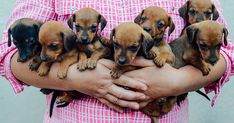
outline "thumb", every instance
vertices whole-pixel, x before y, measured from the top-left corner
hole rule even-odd
[[[97,62],[103,65],[109,69],[111,69],[115,66],[115,62],[111,60],[105,59],[101,59]]]

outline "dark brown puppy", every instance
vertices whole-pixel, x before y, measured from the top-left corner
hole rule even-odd
[[[77,68],[81,71],[85,70],[86,68],[90,69],[94,69],[97,65],[97,61],[101,58],[108,56],[110,52],[108,48],[102,45],[103,44],[99,41],[103,39],[98,35],[98,31],[102,32],[101,31],[105,28],[107,22],[105,18],[99,13],[95,10],[91,8],[82,8],[74,14],[69,18],[68,23],[69,26],[72,30],[74,26],[75,27],[79,52],[79,60]],[[101,29],[99,30],[99,24]]]
[[[228,32],[226,28],[222,25],[221,25],[214,21],[207,20],[199,23],[193,24],[189,26],[185,29],[185,33],[180,37],[174,41],[175,42],[170,43],[172,50],[176,57],[174,65],[175,68],[180,68],[188,64],[192,65],[200,70],[204,76],[209,74],[210,70],[210,65],[215,65],[219,59],[220,53],[220,48],[223,42],[222,41],[222,37],[224,37],[224,44],[227,45],[227,38]],[[177,101],[178,105],[181,101],[183,101],[187,95],[187,92],[186,94],[180,95]],[[200,94],[207,98],[209,98],[203,94]]]
[[[212,0],[189,0],[179,9],[179,13],[182,18],[186,21],[186,27],[192,24],[206,20],[217,20],[219,16],[219,14],[214,5],[211,1]]]
[[[38,70],[39,76],[43,76],[47,75],[49,71],[52,64],[52,63],[56,62],[60,62],[59,68],[57,74],[58,78],[62,79],[66,77],[68,68],[69,66],[77,61],[77,57],[78,55],[77,50],[74,45],[75,45],[76,37],[75,33],[70,29],[64,25],[58,22],[54,21],[48,21],[42,26],[39,32],[39,41],[42,46],[42,49],[40,57],[43,62],[42,63]]]
[[[122,23],[112,30],[110,37],[110,39],[114,48],[114,60],[116,64],[116,66],[112,69],[111,74],[113,78],[117,78],[121,76],[122,73],[135,69],[137,69],[137,67],[135,67],[131,66],[131,64],[137,55],[143,56],[145,57],[147,56],[149,51],[154,45],[154,41],[150,35],[145,31],[137,24],[128,22],[130,23]],[[164,112],[169,112],[167,111],[169,108],[165,106],[170,105],[172,105],[168,103],[172,103],[174,104],[175,100],[167,101],[165,105],[161,104],[162,100],[160,99],[156,99],[158,100],[152,100],[147,106],[142,109],[141,110],[148,115],[152,117],[154,123],[158,120],[157,117]]]
[[[173,32],[175,27],[171,17],[168,14],[163,8],[158,7],[154,6],[151,6],[141,11],[143,12],[141,12],[135,19],[134,22],[138,24],[147,32],[151,35],[155,42],[154,46],[150,51],[148,56],[149,58],[153,58],[157,66],[162,67],[166,62],[170,64],[172,64],[174,61],[174,56],[169,46],[163,39],[166,28],[169,27],[169,35]]]
[[[13,42],[17,49],[18,49],[19,55],[17,61],[20,62],[24,62],[32,58],[33,57],[32,61],[30,62],[29,67],[32,70],[37,70],[41,62],[40,57],[41,46],[38,41],[38,36],[39,30],[42,24],[40,21],[35,20],[28,18],[23,18],[18,20],[17,20],[12,24],[8,30],[8,45],[10,48],[12,40],[13,37]]]

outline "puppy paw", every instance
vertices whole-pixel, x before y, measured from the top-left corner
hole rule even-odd
[[[166,59],[164,57],[158,56],[155,58],[153,59],[155,60],[153,60],[155,64],[159,67],[165,66],[163,65],[166,63]]]
[[[203,75],[204,76],[208,75],[211,69],[210,70],[210,65],[209,64],[205,64],[201,71],[202,71]]]
[[[32,71],[37,71],[37,70],[40,65],[40,63],[35,62],[37,61],[32,60],[29,64],[29,69]]]
[[[112,78],[116,79],[120,77],[121,75],[121,74],[120,70],[116,69],[112,69],[112,71],[110,73]]]
[[[68,73],[64,70],[58,70],[57,76],[59,79],[63,79],[66,78],[67,74]]]
[[[77,65],[77,69],[80,71],[82,71],[86,70],[87,66],[87,60],[82,60],[84,61],[79,61]]]
[[[97,61],[92,59],[88,59],[87,67],[88,69],[92,69],[96,68],[97,62]]]
[[[41,76],[46,76],[48,73],[49,71],[50,70],[42,66],[41,68],[41,65],[38,69],[38,75]]]

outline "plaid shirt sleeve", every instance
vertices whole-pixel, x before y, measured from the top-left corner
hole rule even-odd
[[[16,0],[15,6],[7,22],[7,24],[6,28],[3,33],[3,38],[1,42],[0,43],[0,75],[4,76],[10,83],[15,93],[19,93],[19,92],[23,91],[23,86],[24,84],[17,80],[12,73],[10,65],[10,62],[12,57],[17,50],[16,50],[15,46],[8,47],[7,44],[7,39],[8,41],[7,34],[7,30],[12,23],[17,20],[21,18],[32,18],[37,19],[43,22],[53,19],[56,19],[56,15],[53,8],[54,4],[52,0],[42,0],[38,1],[32,0]]]

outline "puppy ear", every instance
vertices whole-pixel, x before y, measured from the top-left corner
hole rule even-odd
[[[138,16],[134,19],[134,23],[139,24],[140,24],[141,18],[144,12],[144,11],[143,9],[139,15],[136,15]]]
[[[76,15],[74,14],[73,13],[69,19],[68,19],[67,23],[70,28],[73,29],[73,22],[75,21]]]
[[[9,28],[8,31],[8,47],[12,46],[11,45],[11,41],[12,43],[11,38],[11,28]]]
[[[101,31],[104,29],[107,23],[107,22],[103,15],[99,14],[98,19],[99,23],[101,23]]]
[[[189,8],[189,4],[190,4],[188,0],[181,8],[179,8],[178,12],[179,10],[179,14],[183,19],[187,20],[188,12]]]
[[[114,29],[116,28],[112,29],[110,36],[110,41],[113,42],[115,35],[115,33],[116,29]]]
[[[33,28],[35,29],[37,36],[38,36],[40,28],[42,24],[33,24]]]
[[[212,8],[213,18],[212,20],[217,20],[219,16],[219,14],[214,4],[212,4]]]
[[[67,31],[69,32],[60,32],[61,37],[64,42],[64,47],[66,51],[68,51],[72,50],[75,45],[76,45],[76,41],[77,37],[75,33],[71,31]]]
[[[189,40],[190,43],[193,44],[196,38],[196,37],[198,30],[195,26],[192,25],[186,28],[186,30],[187,36]]]
[[[169,35],[170,37],[170,34],[174,31],[175,27],[174,23],[171,17],[169,15],[168,19],[169,25],[168,23],[169,29],[168,37]]]
[[[223,29],[224,39],[224,43],[226,47],[228,43],[227,41],[228,31],[226,27],[224,27]]]
[[[143,31],[141,36],[142,46],[143,53],[146,57],[147,55],[150,50],[154,45],[154,41],[149,33],[148,33],[144,31]]]

